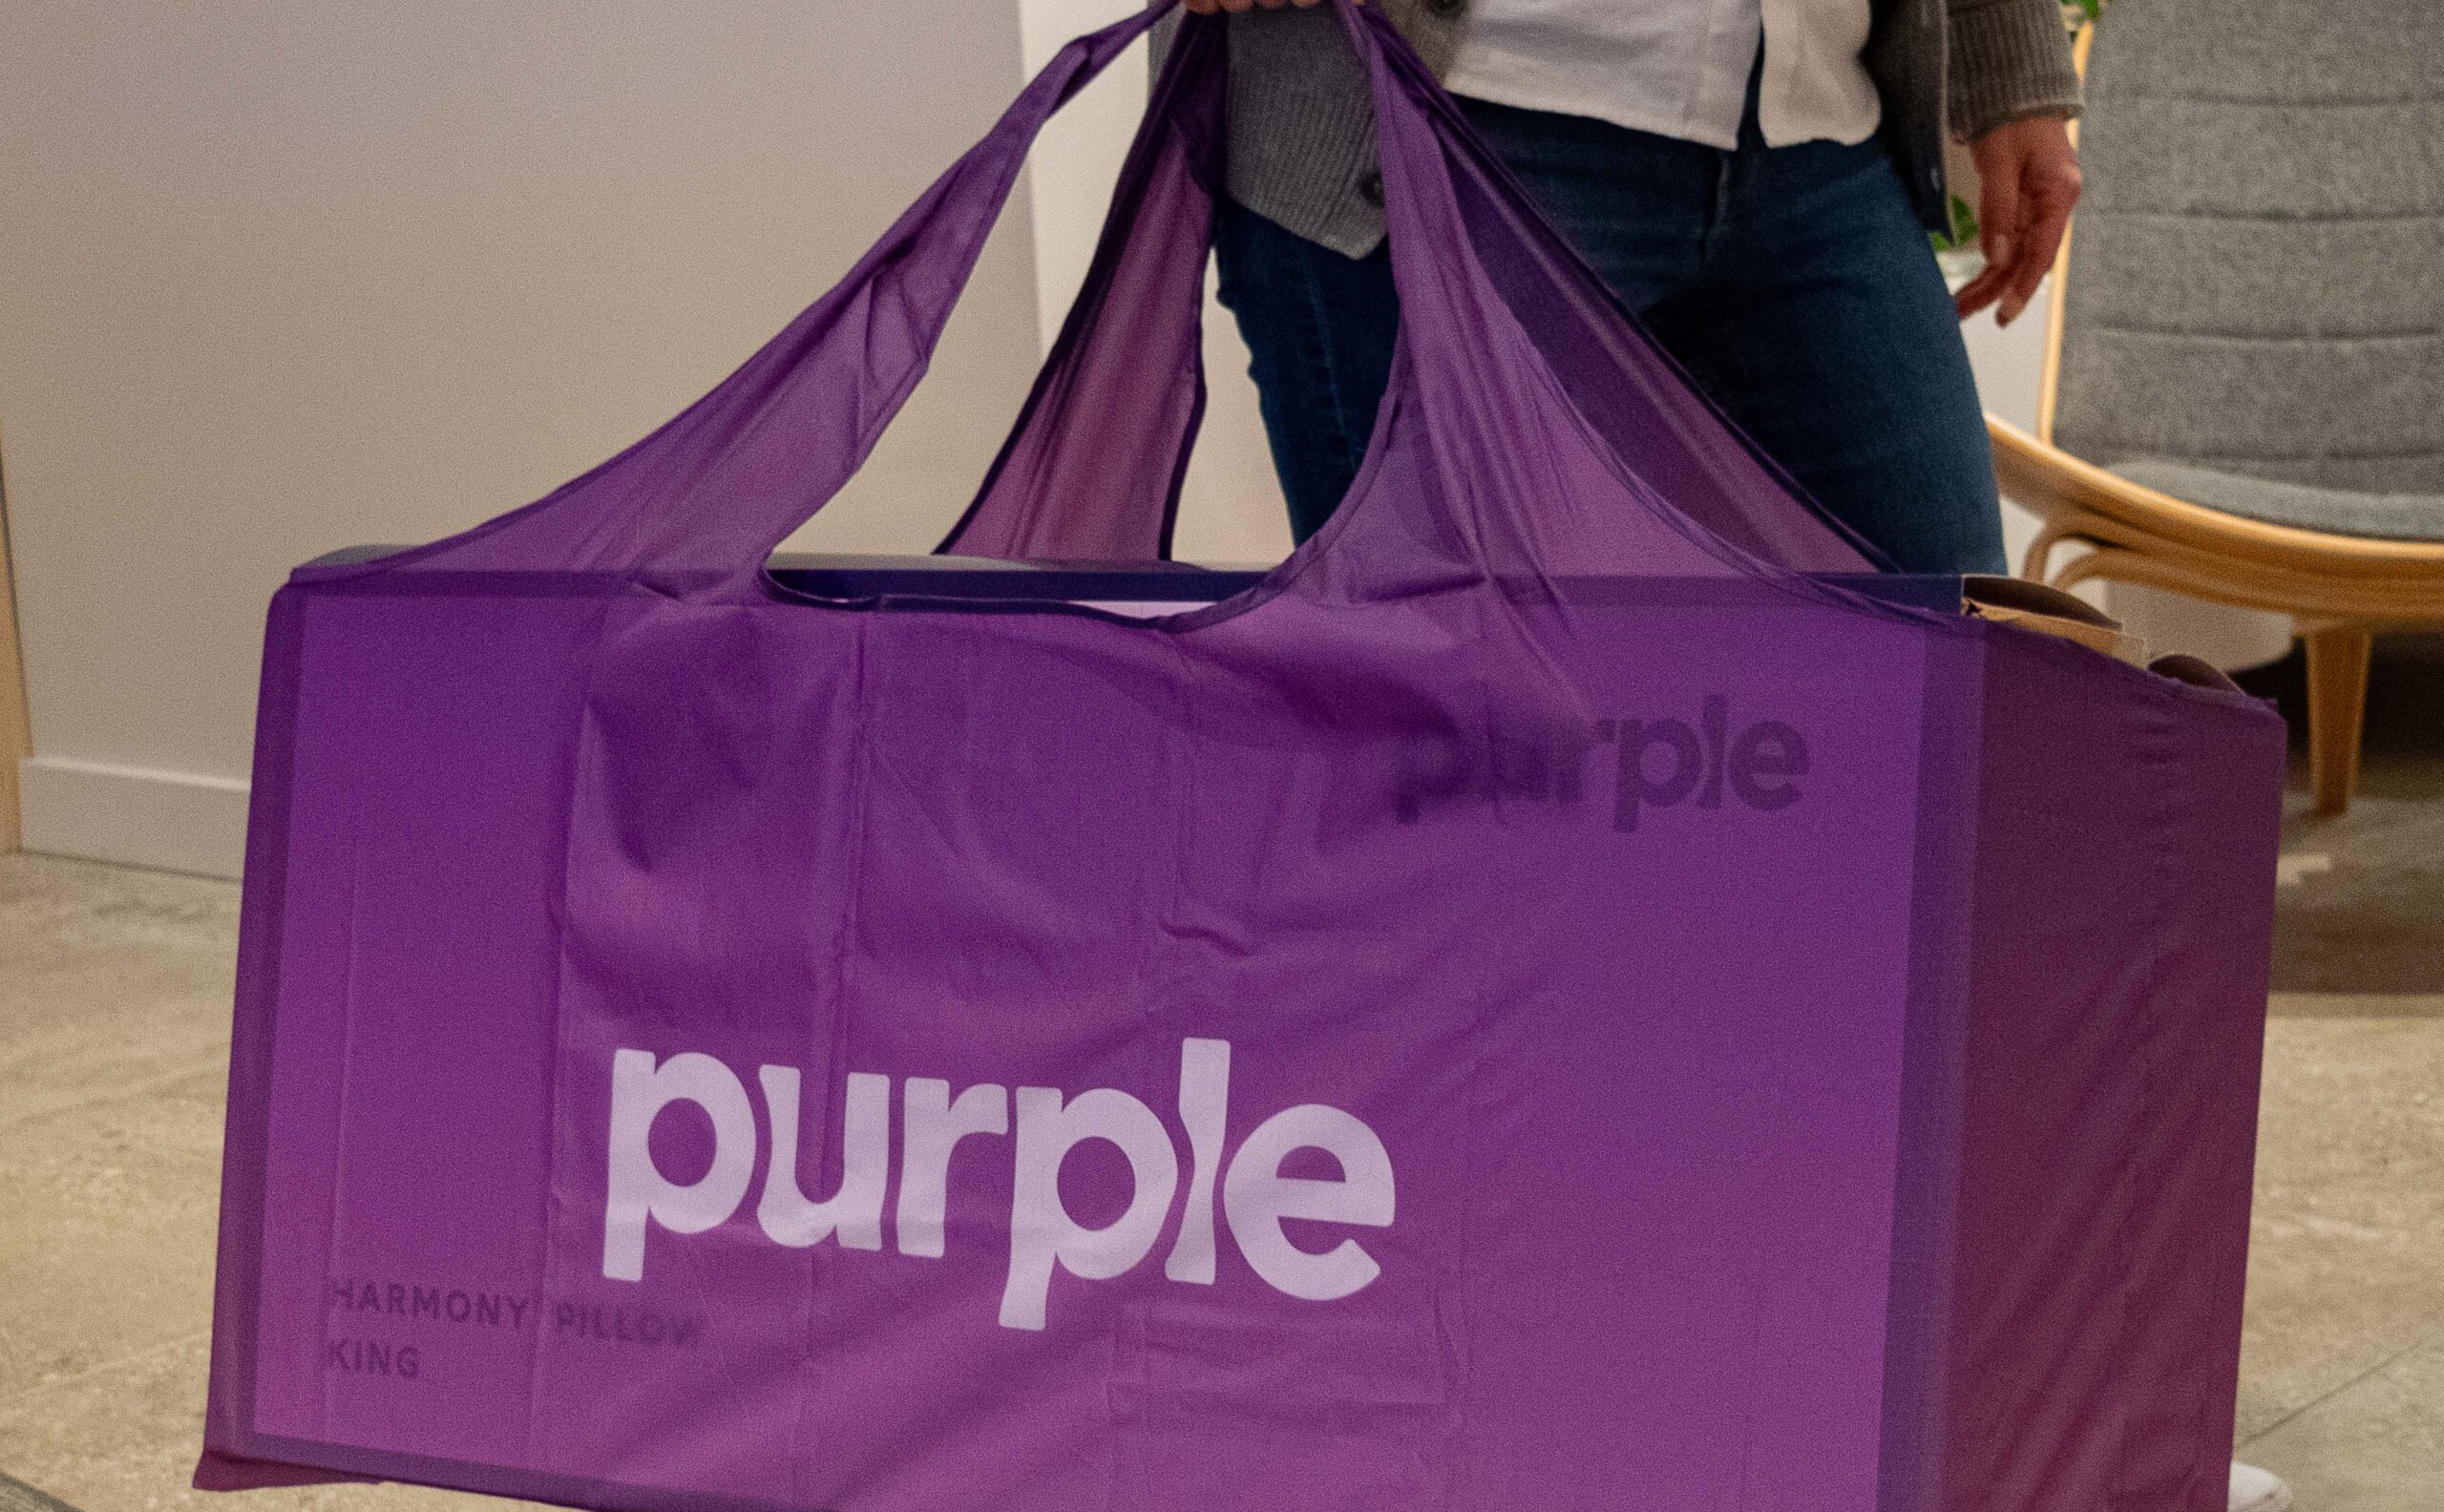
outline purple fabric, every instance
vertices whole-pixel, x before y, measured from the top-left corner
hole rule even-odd
[[[1962,1194],[1956,1264],[1983,1284],[1959,1299],[1952,1319],[1953,1400],[1947,1508],[1980,1508],[1993,1484],[2049,1484],[2078,1505],[2222,1509],[2233,1430],[2247,1226],[2220,1217],[2248,1210],[2263,1020],[2253,1010],[2266,990],[2278,807],[2285,776],[2281,743],[2266,740],[2265,711],[2131,673],[2129,696],[2098,700],[2089,659],[2055,641],[2009,640],[1988,653],[1980,834],[1961,1163],[1980,1179]],[[2095,1403],[2118,1401],[2118,1432],[2096,1431]],[[2054,902],[2068,892],[2085,899],[2075,912]]]
[[[1406,329],[1367,472],[1331,525],[1250,593],[1153,622],[1061,604],[885,611],[792,602],[763,573],[766,553],[849,477],[916,379],[1037,127],[1151,17],[1074,43],[853,273],[723,386],[648,440],[538,503],[432,547],[297,576],[271,606],[247,874],[204,1485],[375,1476],[615,1508],[1687,1508],[2030,1509],[2172,1487],[2159,1506],[2200,1512],[2213,1432],[2154,1436],[2164,1412],[2228,1413],[2280,725],[2265,710],[2007,630],[1873,602],[1809,578],[1865,561],[1687,389],[1518,200],[1379,14],[1343,10],[1373,74]],[[1202,399],[1194,329],[1222,60],[1214,23],[1191,20],[1159,89],[1088,287],[1006,452],[947,550],[1134,558],[1158,552]],[[2229,906],[2120,911],[2077,887],[2010,892],[2030,846],[2086,805],[2101,867]],[[2004,1218],[2115,1209],[2060,1271],[2030,1269]],[[2023,1454],[2001,1385],[2078,1361],[2034,1391],[2045,1438]],[[2094,790],[2024,755],[2019,729],[2092,754]]]

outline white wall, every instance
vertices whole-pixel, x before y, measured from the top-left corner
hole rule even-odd
[[[680,6],[612,0],[290,6],[261,0],[0,0],[0,422],[36,753],[24,771],[29,847],[228,873],[238,859],[263,605],[290,565],[342,544],[431,539],[534,497],[649,429],[717,379],[828,284],[1006,103],[1021,80],[1020,20],[1010,0],[727,0]],[[817,539],[849,549],[923,549],[963,506],[1039,354],[1029,223],[1023,203],[992,246],[929,382],[856,492],[827,513]]]

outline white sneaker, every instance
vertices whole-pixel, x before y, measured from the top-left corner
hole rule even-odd
[[[2294,1500],[2287,1484],[2272,1473],[2252,1465],[2235,1462],[2230,1466],[2228,1512],[2292,1512]]]

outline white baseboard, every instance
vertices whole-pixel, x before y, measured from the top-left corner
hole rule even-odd
[[[246,783],[221,778],[32,755],[20,761],[23,850],[233,879],[242,872],[249,790]]]

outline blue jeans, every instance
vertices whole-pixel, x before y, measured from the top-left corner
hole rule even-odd
[[[1926,235],[1882,146],[1811,142],[1768,149],[1750,115],[1738,148],[1724,151],[1584,117],[1464,101],[1474,123],[1591,265],[1726,413],[1822,504],[1909,573],[2001,572],[2004,568],[1998,499],[1989,445],[1959,325]],[[1264,419],[1296,535],[1303,540],[1337,508],[1357,473],[1387,380],[1399,310],[1386,250],[1353,261],[1233,205],[1216,219],[1220,291],[1249,345]]]

